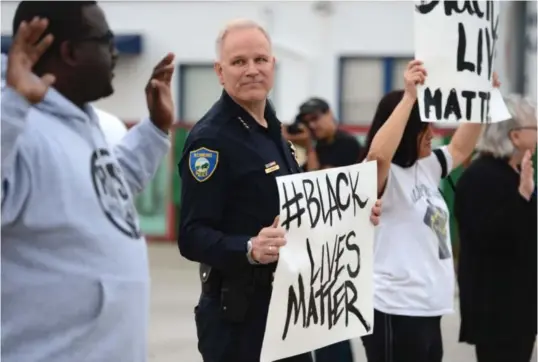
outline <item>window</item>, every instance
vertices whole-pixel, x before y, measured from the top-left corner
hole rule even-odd
[[[218,80],[214,70],[213,64],[181,64],[179,67],[179,80],[180,84],[179,89],[179,117],[181,121],[192,123],[197,122],[211,107],[220,97],[222,92],[222,87]],[[275,92],[274,89],[270,92],[269,97],[276,109],[278,106],[275,101]],[[275,70],[275,83],[278,75],[278,66]]]
[[[381,58],[342,58],[341,62],[340,107],[340,119],[342,123],[356,125],[369,125],[374,115],[378,103],[384,92],[384,60]]]
[[[405,83],[404,85],[404,80],[403,76],[409,62],[415,58],[411,57],[409,58],[394,58],[393,62],[392,75],[392,90],[399,89],[404,89]]]
[[[213,64],[195,64],[191,65],[181,64],[179,67],[179,80],[180,84],[179,91],[179,112],[180,120],[189,123],[195,123],[205,114],[221,95],[222,88],[214,71]]]

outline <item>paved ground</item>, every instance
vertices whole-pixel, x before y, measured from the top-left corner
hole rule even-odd
[[[196,333],[194,324],[193,309],[199,295],[200,288],[198,280],[197,265],[189,262],[181,257],[175,245],[156,244],[149,247],[152,278],[152,302],[150,340],[150,362],[203,362],[196,348]],[[443,333],[445,352],[444,362],[475,362],[473,350],[469,346],[457,343],[459,323],[458,315],[454,314],[443,319]],[[355,362],[366,362],[360,341],[354,341]],[[532,361],[536,361],[536,350]]]

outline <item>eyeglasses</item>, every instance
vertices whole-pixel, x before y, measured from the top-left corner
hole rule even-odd
[[[538,126],[522,126],[520,127],[516,127],[512,129],[513,131],[518,130],[532,130],[536,131],[538,130]]]
[[[94,42],[106,45],[109,44],[113,44],[114,42],[114,35],[112,31],[108,30],[106,33],[100,36],[88,36],[77,38],[76,37],[75,41],[80,42]]]

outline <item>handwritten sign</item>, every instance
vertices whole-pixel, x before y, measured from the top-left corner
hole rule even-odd
[[[280,223],[287,231],[287,245],[281,249],[273,285],[273,289],[260,361],[272,361],[311,351],[341,341],[372,333],[373,323],[373,261],[374,228],[369,220],[377,193],[377,167],[375,161],[356,165],[281,177],[277,178],[280,201]]]
[[[504,101],[502,94],[498,88],[494,88],[491,93],[490,107],[490,111],[491,123],[495,123],[511,119],[512,117]]]
[[[417,1],[415,8],[415,58],[423,61],[428,74],[424,85],[418,87],[418,100],[422,120],[429,122],[469,122],[478,123],[491,122],[490,112],[491,93],[493,89],[492,81],[500,5],[499,1],[481,1]]]

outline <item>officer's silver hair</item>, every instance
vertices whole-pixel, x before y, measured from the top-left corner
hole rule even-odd
[[[260,25],[256,22],[250,19],[238,18],[240,19],[235,19],[227,23],[221,31],[220,31],[216,41],[216,50],[217,60],[219,60],[221,56],[221,52],[222,48],[225,38],[230,32],[234,30],[247,29],[257,29],[262,32],[269,42],[270,46],[272,46],[272,42],[270,37],[267,31]]]
[[[512,94],[504,98],[507,107],[512,117],[510,120],[485,125],[484,129],[476,147],[478,151],[492,154],[497,157],[503,158],[512,156],[516,150],[510,138],[510,132],[518,127],[529,126],[535,126],[537,122],[536,109],[536,104],[529,99],[516,94]]]

